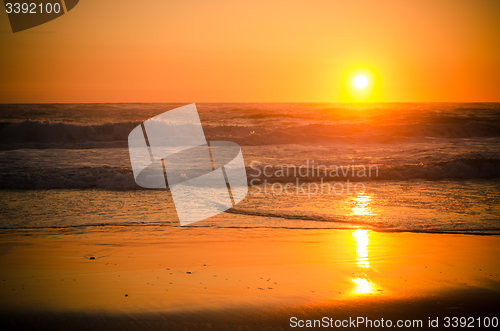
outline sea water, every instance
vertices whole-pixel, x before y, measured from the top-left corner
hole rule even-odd
[[[244,200],[228,211],[190,226],[288,228],[367,228],[379,231],[399,231],[486,234],[500,234],[500,103],[386,103],[380,104],[280,103],[222,104],[197,104],[204,132],[208,141],[232,141],[241,145],[250,190]],[[130,131],[145,120],[182,104],[20,104],[0,106],[0,228],[43,228],[99,226],[179,226],[174,204],[168,191],[144,189],[135,184],[128,153],[127,138]]]

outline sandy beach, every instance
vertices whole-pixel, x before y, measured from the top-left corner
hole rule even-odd
[[[375,232],[370,230],[216,229],[208,227],[171,227],[132,226],[128,227],[94,227],[63,229],[1,230],[0,305],[3,323],[13,330],[31,326],[40,329],[124,329],[219,330],[290,329],[292,317],[306,321],[325,317],[342,320],[359,317],[397,321],[401,319],[422,320],[424,328],[428,326],[428,320],[438,318],[442,328],[445,317],[495,317],[500,299],[500,237],[490,236]]]

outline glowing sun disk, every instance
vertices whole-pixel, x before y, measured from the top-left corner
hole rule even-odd
[[[368,84],[368,79],[366,76],[362,75],[358,75],[354,78],[353,82],[354,86],[359,89],[361,89],[367,86]]]

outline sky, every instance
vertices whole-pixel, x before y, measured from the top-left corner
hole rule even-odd
[[[500,102],[500,0],[359,0],[355,1],[311,0],[141,0],[82,0],[72,11],[50,22],[22,32],[12,33],[6,12],[0,12],[0,103],[163,102],[332,102],[355,101],[393,102]],[[360,99],[351,94],[353,75],[360,73],[370,78],[370,94]]]

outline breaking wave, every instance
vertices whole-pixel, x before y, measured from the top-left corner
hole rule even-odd
[[[205,125],[204,130],[208,140],[229,140],[242,145],[263,145],[309,143],[327,143],[339,141],[354,143],[377,142],[381,143],[423,138],[462,138],[485,137],[500,137],[500,123],[469,122],[450,124],[403,124],[381,125],[365,123],[320,124],[264,126],[252,125]],[[122,148],[127,146],[128,133],[141,122],[110,123],[90,125],[84,125],[64,123],[43,122],[27,120],[22,122],[8,122],[0,123],[0,149],[4,150],[24,148],[62,148],[70,149],[91,148]]]
[[[402,180],[419,179],[430,180],[453,179],[493,179],[500,178],[500,159],[458,159],[428,164],[411,164],[390,166],[378,165],[378,177],[374,166],[370,177],[367,169],[366,176],[359,176],[360,166],[355,166],[354,177],[350,167],[342,170],[339,165],[337,176],[333,176],[335,169],[331,167],[327,168],[326,177],[323,168],[319,176],[316,168],[302,168],[301,173],[291,171],[282,175],[276,175],[275,170],[278,168],[269,168],[265,176],[263,170],[265,165],[261,164],[257,167],[246,167],[248,183],[256,185],[267,183],[284,182],[295,183],[297,179],[301,182],[335,181],[340,181],[348,179],[355,181],[384,180]],[[87,166],[88,167],[59,168],[4,168],[0,177],[0,189],[86,189],[133,190],[142,189],[135,182],[131,168],[127,167],[96,166],[96,167]]]

